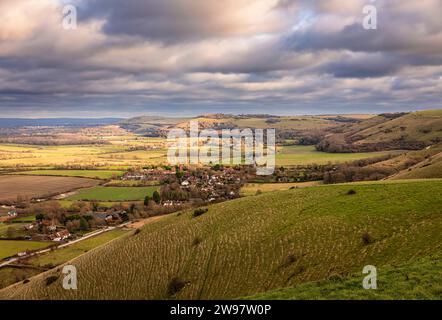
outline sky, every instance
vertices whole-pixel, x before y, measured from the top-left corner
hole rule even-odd
[[[0,117],[126,117],[151,114],[177,116],[211,113],[321,114],[344,113],[377,113],[442,108],[442,0],[181,0],[0,0]],[[376,7],[377,29],[364,29],[367,4]],[[73,5],[77,11],[77,28],[66,30],[64,22],[72,16],[62,12],[66,5]]]

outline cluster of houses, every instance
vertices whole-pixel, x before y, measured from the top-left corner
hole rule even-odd
[[[24,225],[23,227],[26,231],[31,232],[37,230],[41,230],[43,227],[46,231],[46,233],[35,233],[30,237],[26,238],[39,241],[49,241],[60,242],[68,239],[71,237],[71,233],[68,230],[61,226],[57,226],[53,221],[45,220],[41,221],[37,221],[29,224]]]
[[[142,169],[135,171],[130,171],[123,175],[121,179],[125,181],[157,181],[162,180],[168,177],[175,176],[176,173],[174,168],[170,170],[167,170],[162,168],[159,168],[155,169]]]
[[[237,194],[237,192],[243,183],[241,178],[235,170],[230,168],[225,169],[214,173],[205,172],[201,175],[186,174],[184,179],[181,183],[181,188],[185,190],[189,190],[193,187],[195,187],[202,192],[210,195],[208,201],[211,202],[217,201],[218,199],[227,197],[230,198],[234,198]],[[235,186],[226,194],[225,186]]]
[[[92,212],[87,215],[89,215],[97,219],[100,219],[106,222],[107,225],[109,225],[113,226],[121,224],[124,220],[127,213],[126,211],[119,211],[121,212],[103,213],[98,213]]]

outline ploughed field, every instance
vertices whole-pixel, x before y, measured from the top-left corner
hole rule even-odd
[[[92,179],[69,177],[34,176],[24,176],[4,175],[0,177],[0,202],[15,201],[19,195],[23,197],[34,198],[39,198],[70,191],[75,189],[96,186],[100,182]]]
[[[124,171],[112,170],[34,170],[30,171],[24,171],[13,174],[26,175],[54,176],[80,177],[88,178],[101,179],[106,179],[117,178],[125,173]]]
[[[0,291],[0,299],[217,299],[247,297],[281,288],[295,288],[306,283],[346,278],[355,274],[361,275],[364,265],[376,265],[383,288],[398,288],[398,290],[379,291],[379,296],[399,298],[408,296],[407,286],[389,282],[403,280],[390,272],[440,253],[442,249],[442,180],[424,181],[383,182],[320,186],[275,192],[244,198],[209,206],[209,211],[195,218],[191,210],[171,215],[144,227],[140,231],[112,242],[69,262],[78,268],[79,289],[68,291],[62,288],[62,273],[55,269],[30,279],[30,283],[20,283]],[[431,276],[433,295],[435,286],[441,287],[442,278],[430,275],[414,267],[412,278],[422,281]],[[427,294],[424,287],[420,296]],[[373,291],[369,298],[378,293]]]

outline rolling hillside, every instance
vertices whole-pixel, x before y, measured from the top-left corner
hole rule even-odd
[[[384,182],[323,186],[277,192],[240,199],[211,206],[208,212],[196,218],[190,211],[176,214],[144,227],[141,232],[126,236],[98,249],[89,252],[72,261],[79,271],[79,291],[67,291],[62,288],[60,269],[50,271],[32,278],[30,282],[16,285],[0,291],[0,299],[208,299],[245,297],[284,287],[295,287],[305,283],[346,277],[360,272],[365,265],[372,264],[381,269],[386,265],[399,267],[440,252],[442,247],[442,180],[420,181]]]
[[[386,169],[395,172],[387,179],[419,179],[442,178],[442,144],[437,144],[418,151],[411,151],[390,159],[370,165],[367,167],[378,169]]]
[[[327,136],[319,145],[319,149],[323,151],[340,152],[353,152],[401,149],[412,150],[418,150],[430,145],[436,144],[442,141],[442,110],[428,110],[402,114],[384,114],[353,124],[344,125],[338,128],[331,130],[333,133]]]
[[[147,116],[128,119],[120,123],[120,126],[135,133],[146,135],[153,135],[166,136],[168,131],[173,128],[180,128],[188,130],[190,121],[198,121],[200,129],[214,129],[216,130],[237,128],[242,129],[246,128],[259,129],[273,128],[277,129],[277,136],[281,138],[290,139],[304,137],[317,136],[321,134],[323,130],[337,127],[344,123],[357,123],[370,116],[355,115],[329,116],[283,116],[261,115],[240,115],[218,114],[209,114],[196,117],[182,118],[174,118],[152,117]]]

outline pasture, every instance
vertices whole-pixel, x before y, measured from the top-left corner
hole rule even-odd
[[[91,187],[99,184],[99,181],[91,179],[70,177],[31,176],[0,175],[0,202],[11,201],[16,201],[18,196],[25,198],[38,198],[47,197],[56,194],[70,191],[75,189],[82,188]]]
[[[0,223],[0,238],[4,238],[9,236],[10,235],[13,237],[21,236],[25,234],[24,229],[23,227],[27,224],[25,223]]]
[[[79,200],[90,201],[94,200],[99,201],[130,201],[143,200],[147,195],[151,196],[159,187],[153,186],[151,187],[96,187],[85,189],[79,190],[73,195],[67,198],[66,200]]]
[[[53,244],[54,243],[48,242],[27,241],[17,240],[0,240],[0,260],[13,256],[21,252],[37,250],[45,248]]]
[[[283,146],[278,149],[276,156],[276,164],[282,166],[303,165],[316,164],[321,165],[331,163],[341,163],[354,161],[363,159],[381,157],[390,154],[398,153],[397,151],[391,152],[387,151],[383,152],[349,153],[329,153],[316,151],[315,146]]]
[[[72,167],[85,166],[91,166],[105,170],[121,170],[133,165],[155,164],[164,162],[166,158],[165,139],[159,138],[150,138],[138,136],[127,132],[120,135],[102,135],[98,132],[96,136],[91,136],[92,139],[105,140],[108,144],[94,145],[74,145],[52,146],[10,144],[0,144],[0,166],[3,170],[14,169],[54,169],[60,166],[68,166]],[[107,179],[113,175],[105,177]]]

